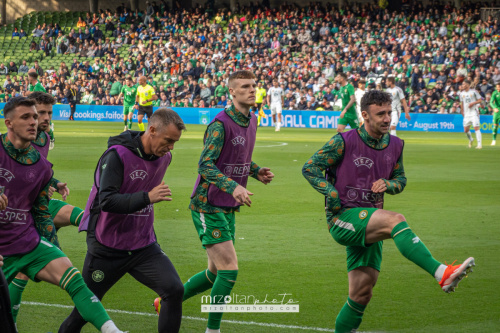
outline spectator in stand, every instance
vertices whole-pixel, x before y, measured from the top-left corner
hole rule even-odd
[[[18,69],[16,64],[12,61],[11,60],[8,66],[7,65],[8,72],[18,72]]]

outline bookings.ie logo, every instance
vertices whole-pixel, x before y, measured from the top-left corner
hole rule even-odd
[[[274,297],[267,294],[263,297],[258,298],[253,295],[247,295],[235,294],[225,296],[221,295],[210,296],[212,295],[205,295],[201,297],[201,312],[213,312],[262,313],[276,313],[299,312],[299,301],[293,299],[291,294],[286,293],[278,294]]]

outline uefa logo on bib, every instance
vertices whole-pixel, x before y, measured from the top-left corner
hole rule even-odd
[[[239,144],[243,145],[244,146],[246,141],[244,137],[240,136],[238,136],[231,140],[231,141],[233,144],[235,146]]]
[[[146,171],[142,170],[136,170],[131,173],[130,172],[130,177],[132,180],[139,179],[144,180],[148,175]]]

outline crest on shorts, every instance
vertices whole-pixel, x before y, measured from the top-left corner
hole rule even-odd
[[[212,232],[212,236],[217,239],[221,237],[221,231],[218,229],[214,229]]]
[[[359,218],[361,219],[365,219],[368,215],[368,214],[367,210],[362,210],[359,214]]]
[[[104,277],[105,277],[104,273],[100,270],[97,270],[92,273],[92,278],[95,282],[99,282],[103,281]]]

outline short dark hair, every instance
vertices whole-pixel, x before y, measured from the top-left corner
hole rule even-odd
[[[361,100],[361,110],[364,111],[368,111],[369,106],[372,105],[376,105],[380,106],[392,102],[392,98],[391,94],[385,92],[380,90],[371,90],[366,93],[363,96]]]
[[[34,72],[29,72],[28,75],[30,77],[35,78],[33,79],[38,79],[38,73]]]
[[[181,118],[176,112],[171,109],[167,108],[160,108],[153,113],[149,122],[156,125],[167,126],[170,124],[174,124],[178,130],[186,130],[185,124]]]
[[[345,80],[347,80],[347,75],[345,73],[341,72],[336,75],[342,76],[341,77]]]
[[[18,106],[26,106],[28,107],[35,106],[35,100],[24,97],[16,97],[12,98],[5,104],[3,112],[4,112],[4,117],[7,118],[15,111]]]
[[[395,79],[392,75],[391,77],[389,77],[388,76],[387,81],[391,83],[395,83]]]
[[[33,92],[27,96],[27,98],[35,100],[36,104],[53,105],[57,102],[56,101],[55,99],[52,95],[39,91],[35,91],[37,92]]]

